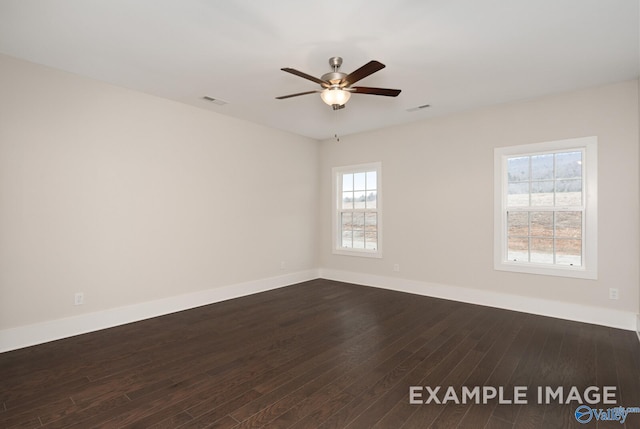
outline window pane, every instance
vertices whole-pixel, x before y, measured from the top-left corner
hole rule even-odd
[[[554,154],[544,154],[540,155],[531,156],[531,174],[532,180],[552,180],[554,172]]]
[[[371,209],[373,209],[377,208],[377,191],[369,191],[366,197],[366,208]]]
[[[513,261],[528,262],[529,239],[526,237],[508,237],[508,253],[507,257],[509,261]]]
[[[556,178],[582,178],[582,153],[578,151],[579,152],[574,152],[558,153],[555,155],[556,159]]]
[[[376,171],[366,172],[366,189],[369,190],[376,190],[377,188],[377,173]]]
[[[361,212],[359,213],[353,213],[353,222],[352,224],[354,229],[359,229],[364,230],[365,220],[365,214]]]
[[[569,239],[556,239],[556,263],[562,265],[566,265],[581,266],[582,242],[581,240]]]
[[[527,237],[529,234],[529,216],[527,212],[508,212],[507,214],[508,236],[516,236]]]
[[[531,206],[553,206],[553,199],[554,181],[537,181],[531,183]]]
[[[529,156],[526,157],[520,157],[508,158],[507,162],[508,180],[510,182],[529,181]]]
[[[360,192],[354,192],[354,208],[357,209],[364,209],[366,204],[366,195],[364,191]]]
[[[352,231],[348,230],[350,231],[343,231],[342,234],[342,240],[341,247],[348,248],[352,248],[353,244]]]
[[[567,180],[556,180],[556,206],[582,206],[582,179],[569,179]]]
[[[354,230],[353,233],[353,248],[356,249],[363,249],[365,248],[364,243],[364,230]]]
[[[531,238],[531,245],[530,262],[540,263],[544,263],[553,264],[554,260],[553,253],[553,238]]]
[[[353,215],[350,213],[341,213],[341,236],[342,238],[341,247],[351,248],[353,243],[352,244]]]
[[[365,217],[365,213],[353,213],[353,248],[364,249],[364,237]]]
[[[556,212],[556,237],[580,239],[582,238],[582,212]]]
[[[357,173],[353,174],[354,178],[353,187],[354,185],[354,191],[364,191],[366,188],[365,177],[366,179],[366,175],[363,171],[363,173]]]
[[[352,213],[342,213],[341,216],[341,229],[342,231],[349,230],[353,229],[353,221],[352,217],[353,217]]]
[[[365,213],[365,249],[376,250],[377,248],[377,213]]]
[[[366,231],[376,231],[377,229],[377,214],[375,213],[366,213],[365,216],[365,226],[364,226]]]
[[[367,232],[364,234],[366,235],[365,248],[371,250],[377,250],[377,233],[373,233]]]
[[[344,174],[343,173],[342,178],[343,191],[352,191],[353,189],[353,174]]]
[[[553,237],[553,212],[531,212],[531,237]]]
[[[342,205],[341,209],[353,209],[353,192],[343,192]]]
[[[529,182],[523,183],[512,183],[508,184],[507,206],[511,207],[516,207],[529,206]]]

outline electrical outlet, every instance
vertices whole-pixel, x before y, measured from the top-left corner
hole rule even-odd
[[[399,272],[400,270],[400,265],[398,264],[394,264],[393,269],[394,272]]]
[[[619,299],[619,295],[618,290],[617,288],[610,288],[609,291],[609,299],[612,300],[617,300]]]
[[[74,301],[74,305],[83,305],[84,303],[84,294],[80,292],[76,293],[75,292]]]
[[[286,268],[286,263],[285,261],[281,261],[280,265],[280,269],[283,270],[287,269]]]

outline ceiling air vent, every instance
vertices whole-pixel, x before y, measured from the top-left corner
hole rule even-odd
[[[413,112],[424,109],[430,107],[430,105],[429,104],[425,104],[413,108],[407,109],[407,112]]]
[[[222,106],[223,105],[227,104],[229,103],[223,100],[208,96],[204,96],[203,99],[214,104]]]

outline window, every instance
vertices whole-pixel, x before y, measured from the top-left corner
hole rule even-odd
[[[494,267],[501,270],[593,279],[597,279],[597,137],[574,139],[495,149],[495,220]]]
[[[376,163],[333,168],[333,252],[337,254],[372,257],[381,257],[381,163]]]

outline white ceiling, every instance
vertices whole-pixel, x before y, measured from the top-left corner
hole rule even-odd
[[[639,0],[347,0],[339,2],[287,0],[0,0],[0,52],[5,54],[148,93],[318,139],[354,133],[490,105],[635,78],[640,75],[639,30]],[[315,94],[277,101],[274,97],[319,88],[315,83],[279,70],[288,66],[318,77],[329,71],[328,57],[344,57],[343,72],[349,73],[374,58],[388,67],[358,82],[360,86],[399,88],[403,92],[396,98],[359,94],[352,96],[345,109],[335,112]],[[221,107],[202,100],[205,95],[229,102]],[[429,108],[409,113],[407,109],[430,103]]]

